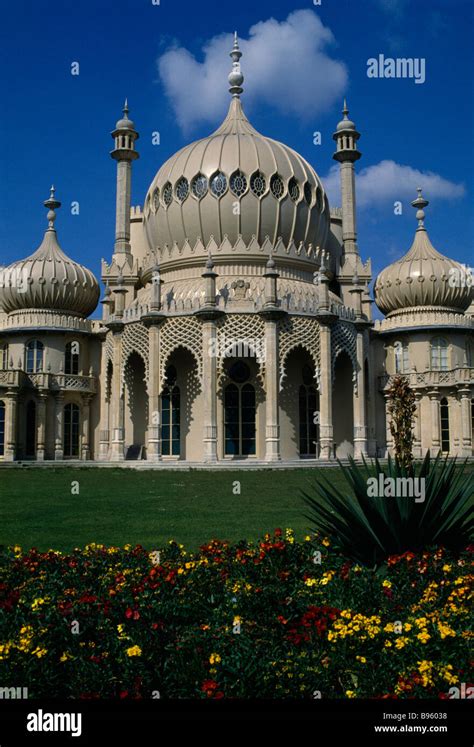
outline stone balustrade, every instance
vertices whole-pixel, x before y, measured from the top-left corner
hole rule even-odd
[[[432,370],[423,372],[412,372],[407,374],[385,375],[379,377],[379,387],[381,391],[385,390],[389,388],[394,378],[399,375],[408,380],[410,387],[414,389],[421,388],[427,388],[449,386],[465,386],[474,385],[474,368],[468,367],[461,367],[445,371],[436,371]]]

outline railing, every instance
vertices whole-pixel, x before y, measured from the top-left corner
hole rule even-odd
[[[61,373],[55,374],[50,372],[26,373],[20,370],[13,370],[0,369],[0,386],[10,388],[33,388],[53,391],[76,391],[84,393],[94,394],[97,389],[96,377]]]
[[[437,371],[413,372],[406,374],[383,375],[379,377],[379,384],[381,391],[390,386],[395,376],[403,376],[408,382],[411,388],[424,387],[452,386],[453,385],[470,385],[474,384],[474,368],[468,367],[462,367],[446,371]]]
[[[15,329],[33,328],[36,330],[43,328],[58,328],[70,331],[78,331],[88,333],[93,331],[94,324],[93,320],[85,319],[75,316],[58,312],[46,310],[26,310],[22,311],[13,312],[7,315],[0,315],[0,329],[8,331]]]

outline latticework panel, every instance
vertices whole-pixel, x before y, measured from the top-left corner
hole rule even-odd
[[[303,348],[308,352],[313,361],[317,379],[320,367],[320,330],[317,320],[307,317],[301,317],[289,316],[280,323],[279,340],[280,380],[280,391],[286,374],[286,361],[291,351],[297,348]]]
[[[104,348],[104,353],[107,360],[113,361],[114,355],[114,347],[113,336],[112,332],[108,332],[105,339]]]
[[[202,382],[202,369],[203,365],[202,348],[202,324],[195,316],[171,317],[160,327],[160,392],[164,383],[166,367],[170,356],[173,352],[179,348],[183,348],[189,351],[194,357],[197,363],[199,381]]]
[[[339,321],[331,327],[331,348],[332,376],[333,386],[335,381],[335,366],[337,358],[341,352],[345,351],[349,356],[351,360],[353,368],[353,381],[355,388],[357,385],[357,374],[358,366],[357,361],[356,338],[356,331],[353,325],[346,322]]]
[[[146,381],[148,381],[149,358],[149,337],[147,328],[142,323],[125,324],[122,337],[122,363],[121,380],[123,385],[125,367],[128,359],[133,352],[138,353],[143,359],[145,366]]]
[[[264,375],[265,355],[265,321],[257,314],[228,314],[217,325],[217,350],[218,354],[217,365],[217,373],[218,379],[223,375],[225,358],[233,356],[238,357],[253,356],[260,365],[260,374]]]

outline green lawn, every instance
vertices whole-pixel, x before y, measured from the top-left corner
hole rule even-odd
[[[299,539],[309,530],[308,523],[304,517],[305,507],[301,497],[301,489],[307,489],[313,470],[307,469],[269,471],[140,471],[121,469],[69,468],[47,469],[20,468],[0,470],[0,545],[18,544],[25,548],[68,550],[91,542],[119,545],[139,543],[150,550],[174,539],[192,550],[213,538],[232,540],[256,538],[278,527],[292,527]],[[324,475],[334,483],[346,484],[339,469],[324,469]],[[78,480],[80,495],[71,494],[71,482]],[[241,481],[241,495],[233,494],[234,481]]]

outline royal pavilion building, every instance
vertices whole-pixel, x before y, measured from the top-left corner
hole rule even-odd
[[[149,188],[142,207],[131,207],[132,164],[138,157],[138,133],[126,107],[113,132],[117,185],[115,246],[110,262],[102,264],[103,297],[101,318],[92,316],[99,302],[99,282],[87,268],[69,258],[60,245],[55,225],[59,203],[53,190],[46,202],[48,226],[39,248],[28,257],[0,270],[0,463],[21,460],[88,460],[112,462],[144,460],[157,464],[296,463],[300,460],[326,461],[338,457],[384,456],[393,449],[387,413],[387,391],[395,374],[406,376],[416,395],[415,456],[429,449],[466,457],[473,455],[474,333],[471,278],[463,266],[439,253],[432,245],[425,226],[426,200],[420,191],[414,202],[417,224],[410,251],[379,274],[373,285],[374,300],[385,318],[372,321],[371,261],[362,262],[357,243],[355,162],[360,158],[358,133],[346,107],[333,137],[340,174],[342,207],[330,207],[323,183],[311,165],[289,146],[258,133],[246,117],[241,102],[243,81],[237,37],[231,54],[230,105],[226,118],[214,133],[181,149],[161,166]]]

